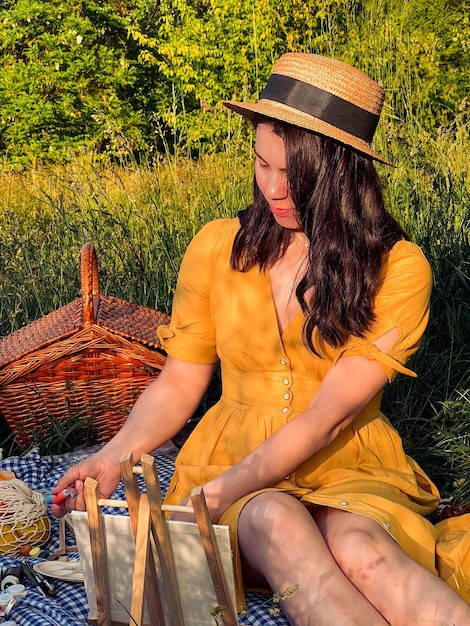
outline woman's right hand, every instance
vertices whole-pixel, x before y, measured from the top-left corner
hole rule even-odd
[[[113,494],[117,487],[121,476],[121,469],[119,461],[114,461],[100,451],[71,467],[67,471],[58,481],[53,491],[54,494],[60,493],[67,488],[74,488],[78,495],[74,498],[69,497],[59,504],[51,504],[51,514],[58,518],[62,517],[73,509],[78,510],[86,510],[84,494],[84,482],[87,477],[91,477],[98,482],[99,494],[99,498],[108,498]]]

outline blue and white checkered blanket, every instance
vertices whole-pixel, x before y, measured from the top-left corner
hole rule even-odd
[[[24,581],[27,591],[26,595],[15,603],[11,612],[5,619],[14,620],[18,626],[86,626],[88,613],[87,598],[83,584],[54,580],[56,591],[54,597],[45,598]],[[91,450],[85,449],[61,456],[43,457],[35,450],[22,457],[10,457],[0,462],[0,470],[12,471],[32,489],[36,491],[50,491],[67,468],[84,456],[90,454]],[[269,597],[258,594],[248,593],[247,598],[247,614],[239,614],[239,624],[254,626],[287,626],[288,622],[282,614],[274,616],[269,613]],[[174,469],[175,449],[165,448],[154,453],[163,494],[165,493]],[[57,520],[51,516],[52,532],[47,548],[51,550],[58,548],[59,537]],[[0,567],[6,568],[17,564],[19,559],[0,556]],[[124,499],[124,490],[121,483],[113,498]],[[67,537],[67,545],[74,545],[75,541],[72,535]],[[78,554],[73,552],[69,554],[72,561],[78,559]],[[117,509],[106,508],[105,512],[114,513]],[[29,563],[33,564],[38,561],[28,557]]]

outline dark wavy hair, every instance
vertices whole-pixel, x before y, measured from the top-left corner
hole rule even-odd
[[[303,333],[304,342],[312,352],[319,355],[319,346],[314,346],[312,336],[315,326],[324,342],[334,347],[343,346],[349,335],[361,337],[370,329],[375,319],[373,308],[383,257],[399,239],[409,239],[396,220],[385,210],[381,184],[372,159],[332,140],[290,125],[258,117],[253,122],[255,126],[262,122],[271,124],[275,133],[283,139],[286,152],[287,181],[302,229],[309,239],[308,264],[305,272],[296,289],[296,294],[305,318]],[[254,179],[253,203],[239,215],[241,227],[235,238],[231,258],[231,268],[244,273],[257,264],[262,269],[269,269],[283,254],[294,233],[277,224]]]

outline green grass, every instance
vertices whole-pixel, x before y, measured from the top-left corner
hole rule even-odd
[[[194,161],[187,160],[176,162],[169,160],[154,167],[102,167],[87,163],[47,169],[0,173],[3,206],[0,216],[0,228],[2,233],[0,267],[0,335],[4,335],[66,303],[80,293],[79,266],[80,249],[86,241],[92,241],[97,251],[100,269],[102,292],[166,312],[171,309],[172,295],[181,258],[189,241],[205,222],[214,217],[231,215],[248,203],[249,188],[246,184],[246,177],[251,178],[251,171],[240,162],[237,166],[237,177],[230,174],[231,163],[221,155]]]
[[[389,205],[411,235],[412,239],[422,247],[433,268],[434,280],[431,308],[431,319],[420,350],[415,356],[411,365],[420,377],[416,380],[401,377],[385,391],[384,411],[388,414],[404,439],[405,446],[437,483],[443,495],[464,503],[470,500],[469,460],[470,456],[470,187],[470,170],[468,160],[465,156],[469,148],[468,127],[457,119],[455,127],[431,134],[409,125],[406,147],[401,140],[400,151],[391,156],[398,167],[388,173],[386,192]]]

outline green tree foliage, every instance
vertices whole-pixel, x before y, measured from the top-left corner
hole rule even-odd
[[[160,119],[167,128],[172,130],[174,139],[190,146],[219,143],[227,137],[227,112],[219,105],[222,99],[256,97],[263,88],[273,63],[287,49],[309,51],[313,38],[321,33],[321,23],[314,3],[306,3],[301,0],[292,0],[288,3],[275,0],[229,0],[161,0],[157,37],[149,46],[161,73],[171,85],[171,99],[166,110],[159,108]]]
[[[219,105],[222,98],[255,99],[263,87],[275,60],[286,51],[308,51],[329,55],[357,65],[382,83],[387,92],[388,133],[396,133],[396,121],[402,122],[415,115],[420,123],[431,128],[453,123],[456,114],[468,106],[466,98],[470,81],[470,8],[468,0],[410,0],[402,4],[392,0],[319,0],[310,1],[246,0],[164,0],[160,3],[157,36],[148,46],[162,76],[172,85],[167,108],[157,107],[157,113],[165,128],[172,131],[172,141],[180,146],[213,147],[243,131],[240,117],[230,115]]]
[[[354,17],[348,12],[343,22],[346,26],[345,38],[338,30],[338,19],[331,22],[328,29],[336,45],[329,49],[333,55],[339,51],[346,61],[356,64],[381,82],[386,87],[388,106],[402,123],[413,115],[421,124],[432,127],[451,124],[459,111],[468,107],[467,95],[470,83],[470,3],[466,0],[411,0],[401,3],[390,0],[379,2],[364,2]],[[349,3],[343,1],[344,8]]]
[[[390,136],[397,132],[395,121],[413,116],[430,128],[453,124],[456,114],[466,110],[470,67],[469,0],[308,0],[135,0],[20,0],[0,2],[0,151],[9,159],[59,159],[81,147],[120,158],[129,155],[149,155],[168,146],[194,152],[222,148],[226,139],[245,138],[245,129],[238,116],[229,114],[220,104],[222,99],[256,98],[265,83],[273,63],[282,53],[294,50],[327,54],[357,65],[382,82],[387,91],[386,130]]]
[[[16,2],[3,3],[0,13],[0,52],[1,58],[0,81],[0,146],[4,154],[11,158],[24,156],[56,159],[62,157],[66,148],[83,146],[115,153],[122,149],[122,144],[139,145],[142,141],[141,129],[144,112],[134,105],[134,86],[136,79],[135,58],[137,54],[133,40],[128,37],[129,17],[125,3],[103,2],[93,0],[71,1],[20,0]]]

